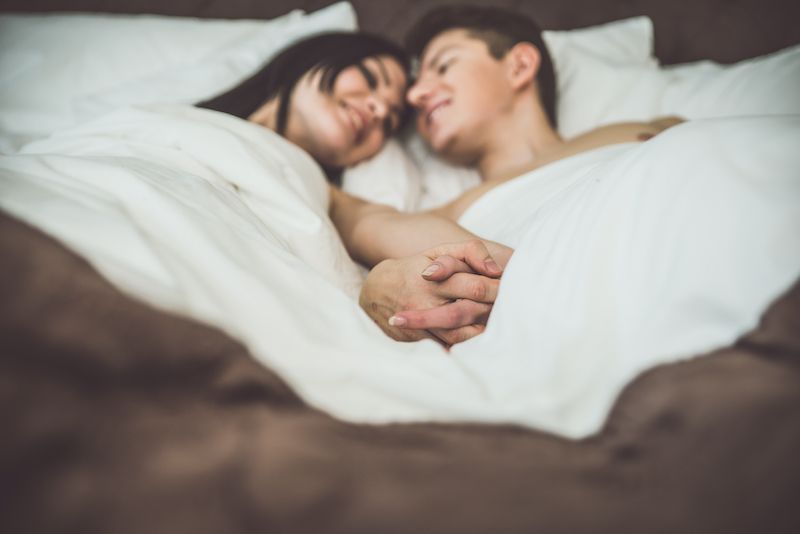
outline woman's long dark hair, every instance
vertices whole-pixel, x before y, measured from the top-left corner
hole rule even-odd
[[[322,75],[319,87],[320,91],[331,93],[339,73],[348,67],[361,64],[367,57],[388,56],[398,61],[408,77],[411,61],[404,49],[382,37],[368,33],[334,32],[316,35],[293,44],[276,55],[251,77],[224,93],[209,100],[196,104],[200,107],[223,112],[246,119],[267,102],[277,97],[278,103],[276,130],[280,135],[285,135],[292,92],[298,82],[305,74],[320,71]],[[327,167],[320,162],[329,180],[336,185],[340,185],[342,169]]]

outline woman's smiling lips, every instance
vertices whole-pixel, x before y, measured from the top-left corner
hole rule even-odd
[[[345,102],[341,105],[345,110],[347,118],[354,133],[356,143],[360,142],[366,135],[367,127],[369,123],[368,118],[365,112],[356,106],[351,106]]]

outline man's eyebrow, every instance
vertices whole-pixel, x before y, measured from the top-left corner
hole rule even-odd
[[[423,64],[420,70],[424,70],[431,67],[432,65],[436,65],[439,61],[444,53],[454,48],[458,48],[458,44],[450,44],[452,45],[447,45],[442,48],[436,52],[434,56],[427,62]]]

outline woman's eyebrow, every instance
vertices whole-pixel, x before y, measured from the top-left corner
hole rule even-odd
[[[391,85],[391,80],[387,69],[382,59],[378,58],[375,58],[380,70],[381,76],[384,82],[387,86]]]

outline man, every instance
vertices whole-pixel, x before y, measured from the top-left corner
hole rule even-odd
[[[406,44],[412,53],[421,57],[417,80],[407,93],[408,102],[417,110],[417,127],[420,134],[436,152],[446,160],[462,165],[475,166],[480,172],[483,183],[437,211],[456,220],[469,205],[491,188],[546,164],[595,148],[616,143],[643,141],[680,122],[679,118],[669,117],[645,123],[623,123],[600,128],[568,140],[562,139],[556,130],[556,82],[552,64],[538,26],[525,16],[500,9],[469,6],[450,6],[430,11],[409,33]]]
[[[447,6],[428,12],[409,33],[406,46],[419,58],[418,78],[407,94],[408,101],[417,111],[417,127],[420,134],[437,153],[447,160],[462,165],[475,166],[480,172],[483,182],[433,213],[455,221],[475,200],[494,187],[546,164],[589,150],[611,144],[646,140],[681,121],[677,118],[665,118],[645,123],[625,123],[603,127],[566,141],[556,131],[556,84],[553,66],[537,25],[526,16],[500,9],[471,6]],[[443,299],[443,286],[450,283],[451,274],[471,272],[464,248],[452,247],[423,254],[437,270],[422,288],[420,277],[409,276],[409,263],[426,264],[423,259],[387,260],[376,267],[366,281],[361,298],[362,306],[391,337],[409,339],[413,330],[433,329],[440,334],[452,329],[450,338],[459,341],[480,333],[488,315],[489,303],[480,306],[470,300],[457,300],[447,307],[427,310]],[[496,292],[494,285],[473,276],[461,278],[473,285],[476,300]],[[436,256],[441,252],[453,252],[455,256]]]

